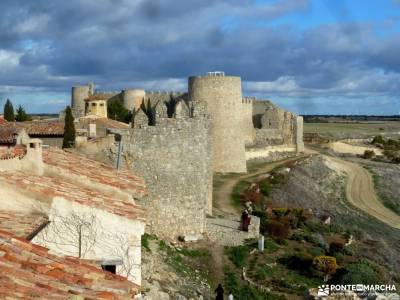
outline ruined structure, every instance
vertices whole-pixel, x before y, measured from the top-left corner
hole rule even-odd
[[[102,92],[94,91],[92,96],[106,98],[110,101],[119,100],[125,107],[133,112],[133,118],[130,129],[112,129],[107,131],[122,137],[122,147],[116,147],[108,137],[104,137],[104,142],[98,139],[88,143],[89,150],[82,147],[81,151],[86,154],[96,149],[116,164],[118,148],[123,150],[120,157],[126,167],[133,170],[145,179],[148,189],[148,195],[140,203],[148,209],[148,231],[166,238],[174,238],[187,235],[201,235],[205,230],[206,214],[212,214],[212,172],[227,172],[241,173],[246,172],[246,160],[258,158],[267,159],[275,159],[274,153],[294,153],[303,151],[302,134],[302,118],[280,108],[268,101],[258,101],[254,98],[242,96],[241,77],[227,76],[221,72],[214,72],[203,76],[189,77],[187,92],[159,92],[139,90],[124,90],[120,92]],[[79,105],[74,106],[77,97],[72,93],[73,110],[79,111]]]

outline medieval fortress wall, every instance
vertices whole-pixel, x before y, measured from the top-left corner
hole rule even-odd
[[[145,179],[148,190],[148,195],[138,202],[147,209],[148,225],[148,231],[167,238],[188,235],[200,235],[204,233],[206,224],[206,215],[211,205],[212,173],[210,168],[211,160],[211,147],[210,120],[207,114],[203,113],[196,106],[193,115],[189,114],[189,109],[183,101],[179,105],[184,107],[172,117],[168,117],[165,113],[167,109],[165,103],[159,102],[156,108],[156,114],[155,125],[149,127],[147,118],[144,114],[135,117],[134,128],[130,129],[123,137],[125,163]]]
[[[134,111],[134,118],[131,128],[123,133],[123,157],[126,165],[145,179],[149,194],[142,203],[147,209],[150,231],[165,238],[186,235],[199,235],[205,232],[206,214],[212,214],[212,172],[232,173],[246,173],[246,159],[277,159],[278,155],[303,151],[302,130],[303,122],[302,118],[277,106],[269,101],[259,101],[252,97],[242,97],[241,77],[226,76],[222,73],[212,73],[206,76],[190,77],[188,81],[188,92],[153,92],[136,89],[119,92],[106,92],[110,97],[108,101],[119,99],[127,109]],[[88,90],[78,90],[72,93],[72,107],[80,109],[78,98]],[[146,108],[146,112],[139,108],[143,102]],[[108,151],[116,157],[115,148]],[[99,94],[89,87],[89,93]]]
[[[242,100],[241,81],[241,77],[225,76],[203,76],[199,77],[190,77],[188,85],[189,95],[189,101],[206,102],[208,110],[212,117],[212,122],[213,126],[212,131],[213,169],[216,172],[246,172],[245,147],[245,133],[242,120],[243,116],[242,114],[243,108]]]

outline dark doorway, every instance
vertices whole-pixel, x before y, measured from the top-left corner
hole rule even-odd
[[[116,265],[103,265],[101,266],[103,270],[110,272],[114,274],[116,274]]]

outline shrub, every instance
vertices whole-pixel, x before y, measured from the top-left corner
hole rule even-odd
[[[334,255],[336,253],[343,253],[344,250],[345,242],[341,240],[337,239],[336,239],[330,243],[329,246],[329,251],[330,255]]]
[[[314,268],[318,271],[324,274],[324,281],[327,282],[330,275],[333,275],[336,271],[337,267],[336,257],[326,256],[321,255],[323,256],[318,256],[314,258],[313,263]]]
[[[263,211],[257,211],[259,210],[251,212],[253,215],[259,217],[260,219],[260,231],[263,235],[266,232],[267,228],[267,213]]]
[[[239,246],[237,247],[233,247],[229,248],[228,252],[228,256],[229,258],[236,267],[243,267],[245,264],[246,258],[248,254],[249,250],[247,246]]]
[[[309,250],[311,255],[314,256],[318,256],[325,255],[325,250],[323,248],[319,247],[314,247]]]
[[[372,141],[372,144],[384,144],[385,142],[385,141],[381,135],[377,135],[379,136],[375,136]]]
[[[376,267],[367,260],[362,260],[362,261],[350,264],[345,268],[346,274],[341,277],[340,283],[345,284],[358,284],[362,283],[367,285],[378,284],[380,283],[380,278]]]
[[[280,300],[287,299],[283,296],[271,293],[258,291],[258,290],[246,284],[242,284],[240,280],[235,273],[229,270],[225,270],[225,290],[233,293],[235,299],[241,299],[264,300]]]
[[[286,239],[289,237],[290,233],[290,226],[288,222],[284,221],[280,222],[276,220],[269,220],[267,224],[267,234],[271,236],[283,240],[281,239]]]
[[[375,152],[372,150],[365,150],[363,156],[363,158],[367,159],[371,159],[375,156]]]
[[[260,191],[264,196],[268,197],[270,195],[272,188],[270,184],[269,185],[268,181],[264,180],[259,183]]]
[[[309,270],[313,263],[313,257],[310,253],[303,251],[300,252],[290,256],[280,258],[278,261],[286,266],[291,269],[296,270],[300,272],[305,273]]]

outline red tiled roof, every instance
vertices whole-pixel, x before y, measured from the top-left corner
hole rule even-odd
[[[79,123],[82,124],[95,123],[97,127],[101,128],[118,129],[126,129],[130,128],[129,124],[115,120],[107,118],[105,118],[94,116],[86,116],[79,119]]]
[[[107,118],[98,118],[96,121],[96,125],[101,127],[113,129],[126,129],[130,128],[129,124],[128,124],[111,119]]]
[[[16,131],[24,129],[28,135],[43,136],[64,136],[64,122],[56,121],[46,121],[40,120],[42,121],[37,121],[15,122],[8,122],[0,126],[0,136],[2,135],[1,132],[4,130],[8,130],[12,129]]]
[[[20,171],[7,171],[3,172],[0,172],[0,184],[9,184],[16,190],[20,192],[24,192],[43,201],[51,202],[55,196],[61,197],[69,201],[75,202],[83,205],[103,210],[115,215],[117,215],[134,220],[145,220],[145,215],[144,210],[139,206],[135,204],[131,201],[123,200],[107,196],[92,190],[69,183],[54,177],[33,175]]]
[[[25,146],[23,145],[15,145],[14,147],[10,148],[0,148],[0,160],[16,158],[17,157],[21,158],[24,157],[27,151]]]
[[[64,257],[59,257],[48,253],[48,249],[33,244],[25,240],[16,237],[8,232],[0,230],[0,299],[47,299],[51,300],[66,299],[97,299],[133,299],[138,292],[139,287],[125,278],[102,270],[90,264],[84,262],[76,258]]]
[[[45,164],[61,168],[74,175],[86,177],[92,181],[118,188],[124,191],[137,195],[143,195],[145,192],[145,185],[143,180],[135,175],[129,170],[118,170],[108,165],[92,160],[80,155],[75,154],[55,148],[50,148],[48,149],[43,149],[43,160]]]
[[[7,123],[3,125],[0,125],[0,143],[3,144],[10,144],[14,143],[15,135],[17,133],[17,129],[7,125],[11,123]]]
[[[0,116],[0,125],[8,122],[7,121],[7,120],[4,119],[4,116]]]
[[[30,239],[35,231],[48,222],[48,219],[45,215],[37,213],[26,213],[11,211],[0,211],[0,230],[8,231],[21,238]]]

